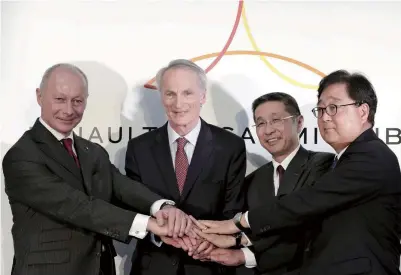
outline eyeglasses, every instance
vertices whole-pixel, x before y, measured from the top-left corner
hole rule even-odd
[[[332,116],[336,115],[338,108],[341,107],[353,105],[360,106],[364,103],[362,102],[353,102],[355,103],[345,104],[341,105],[331,104],[325,107],[316,107],[312,109],[312,112],[316,118],[321,118],[323,115],[325,111],[327,115]]]
[[[252,126],[255,127],[258,129],[265,128],[268,123],[272,128],[277,128],[282,126],[285,120],[286,120],[290,118],[298,116],[296,115],[293,115],[278,119],[274,119],[270,121],[261,121],[254,125]]]

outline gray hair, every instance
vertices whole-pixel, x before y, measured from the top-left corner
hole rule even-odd
[[[41,94],[42,92],[46,87],[49,79],[52,73],[58,68],[62,68],[68,70],[73,73],[79,76],[81,79],[85,89],[86,94],[88,94],[88,82],[87,77],[83,71],[81,69],[74,65],[69,63],[59,63],[54,65],[47,69],[43,75],[40,85],[40,90]]]
[[[193,62],[189,60],[183,59],[177,59],[172,61],[166,66],[159,70],[156,76],[156,85],[160,92],[161,91],[162,85],[162,81],[163,77],[166,72],[167,71],[174,68],[185,68],[191,70],[197,74],[199,81],[200,88],[205,91],[207,90],[207,79],[205,71],[200,67]]]

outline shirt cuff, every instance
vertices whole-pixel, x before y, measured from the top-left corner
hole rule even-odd
[[[251,246],[253,245],[251,241],[247,236],[246,234],[242,232],[242,236],[244,236],[246,238],[247,242],[244,246],[246,247]]]
[[[159,200],[158,200],[153,203],[150,210],[151,215],[154,216],[156,212],[160,210],[160,209],[163,204],[163,203],[167,202],[167,201],[172,203],[175,204],[175,202],[169,200],[163,199]]]
[[[129,232],[129,236],[130,235],[139,239],[143,239],[147,234],[148,233],[147,228],[148,223],[150,216],[145,215],[141,214],[136,214]]]
[[[255,268],[257,265],[256,259],[253,252],[250,249],[246,247],[245,248],[241,248],[242,252],[243,251],[245,259],[245,267],[250,268]]]
[[[161,239],[160,242],[156,241],[155,235],[152,233],[150,235],[151,242],[157,246],[158,247],[162,247],[160,246],[164,243],[163,242]]]

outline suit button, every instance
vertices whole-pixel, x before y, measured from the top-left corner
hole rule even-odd
[[[97,253],[96,254],[97,257],[101,257],[101,253],[99,252]]]
[[[178,264],[178,260],[177,259],[173,259],[172,262],[173,267],[174,266]]]
[[[262,232],[267,232],[270,228],[270,226],[268,225],[262,228]]]

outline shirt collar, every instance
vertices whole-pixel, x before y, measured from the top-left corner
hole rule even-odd
[[[336,155],[337,159],[338,160],[348,147],[349,146],[346,147]]]
[[[199,135],[201,127],[201,122],[200,117],[198,121],[198,122],[194,128],[188,134],[184,136],[188,142],[195,146],[196,144],[197,139]],[[167,129],[168,133],[169,143],[170,145],[174,143],[177,139],[181,137],[179,134],[175,132],[175,131],[171,126],[169,122],[168,121]]]
[[[73,132],[72,130],[68,136],[64,136],[66,135],[60,133],[52,128],[40,117],[39,120],[46,129],[59,141],[66,138],[71,138],[74,144],[74,139]]]
[[[298,151],[299,151],[300,145],[300,143],[284,160],[280,163],[276,162],[274,159],[272,160],[274,168],[275,169],[280,165],[286,170],[292,160],[295,156]]]

